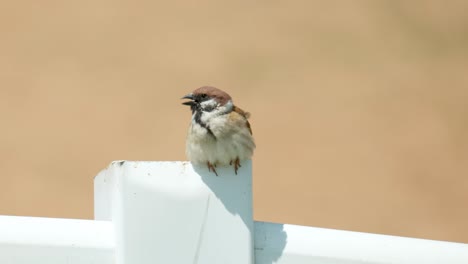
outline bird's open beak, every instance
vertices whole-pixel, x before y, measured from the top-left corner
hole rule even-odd
[[[188,94],[182,97],[181,99],[188,99],[192,101],[183,102],[183,103],[181,104],[190,106],[196,103],[193,100],[192,102],[193,98],[193,94],[191,93],[189,94]]]

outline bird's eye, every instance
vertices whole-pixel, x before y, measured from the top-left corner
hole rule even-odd
[[[200,97],[202,99],[206,99],[207,98],[207,94],[201,94]]]

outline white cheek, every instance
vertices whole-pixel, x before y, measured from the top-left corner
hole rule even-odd
[[[218,105],[218,104],[214,99],[210,99],[210,100],[205,101],[201,103],[200,104],[202,109],[215,109]]]
[[[224,105],[216,108],[210,112],[203,112],[202,117],[201,115],[201,120],[203,123],[210,124],[210,128],[213,124],[212,123],[216,122],[220,116],[230,112],[232,110],[233,106],[232,102],[230,101]],[[224,118],[221,122],[222,122],[226,121],[225,120]],[[216,105],[218,104],[215,101]],[[207,101],[208,102],[212,100]]]

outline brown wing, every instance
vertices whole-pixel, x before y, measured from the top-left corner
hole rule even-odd
[[[240,108],[236,106],[234,106],[233,109],[233,111],[239,114],[245,118],[246,120],[246,124],[249,130],[251,135],[253,134],[252,131],[250,124],[247,119],[250,117],[250,113],[245,111]]]

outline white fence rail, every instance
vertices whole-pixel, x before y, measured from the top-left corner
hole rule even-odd
[[[115,243],[113,226],[111,222],[105,221],[45,218],[33,217],[0,216],[0,263],[5,264],[40,264],[44,263],[51,264],[63,264],[67,263],[80,264],[88,264],[92,263],[101,264],[110,264],[115,263],[114,257]]]
[[[95,178],[95,220],[85,220],[0,216],[0,264],[63,264],[139,264],[156,263],[181,264],[185,263],[220,264],[230,263],[243,264],[298,264],[302,263],[347,264],[393,263],[398,264],[468,264],[468,244],[445,242],[290,225],[254,222],[252,216],[251,163],[244,164],[236,176],[231,169],[218,168],[219,178],[202,167],[194,167],[184,162],[136,162],[120,161],[113,163]]]

